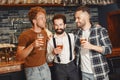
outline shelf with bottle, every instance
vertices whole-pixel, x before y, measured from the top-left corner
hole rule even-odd
[[[28,1],[30,0],[26,1],[27,0],[23,1],[15,0],[16,1],[11,0],[5,1],[6,0],[0,2],[0,6],[7,7],[27,7],[40,6],[45,7],[43,6],[47,7],[51,7],[51,6],[55,7],[59,7],[60,5],[60,7],[67,6],[76,6],[80,5],[80,1],[78,0],[69,0],[71,1],[67,0],[32,0]]]
[[[62,4],[1,4],[0,7],[31,7],[38,6],[45,7],[43,6],[47,7],[51,7],[52,6],[56,7],[65,6]]]
[[[0,46],[0,63],[4,63],[2,62],[9,63],[11,61],[15,61],[16,60],[15,57],[16,49],[15,45],[11,44],[3,44],[1,45],[0,43],[1,48]]]

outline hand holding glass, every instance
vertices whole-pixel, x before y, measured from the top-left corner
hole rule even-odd
[[[56,42],[58,43],[57,44],[56,47],[62,49],[63,49],[63,44],[61,40],[60,40]]]
[[[87,41],[87,39],[83,36],[80,37],[80,42],[81,44],[85,42],[82,41]]]
[[[40,39],[40,46],[39,50],[43,50],[44,48],[43,49],[44,45],[44,40],[43,42],[44,35],[42,34],[37,34],[37,39]]]

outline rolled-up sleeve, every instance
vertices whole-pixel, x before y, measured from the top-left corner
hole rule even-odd
[[[102,29],[100,35],[101,33],[101,44],[103,49],[103,53],[104,55],[109,54],[113,53],[112,52],[112,46],[108,33],[108,31],[104,28]]]
[[[47,62],[52,62],[53,61],[55,56],[52,52],[54,47],[53,45],[52,38],[48,41],[47,46],[47,56],[46,56],[47,58]]]

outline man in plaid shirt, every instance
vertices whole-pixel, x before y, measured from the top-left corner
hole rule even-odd
[[[95,25],[91,24],[90,17],[90,13],[89,8],[85,6],[82,6],[78,8],[77,9],[75,13],[75,21],[78,27],[77,31],[75,33],[75,48],[77,59],[77,63],[78,61],[78,57],[79,59],[79,63],[82,73],[82,80],[109,80],[108,74],[109,70],[108,64],[106,59],[105,55],[110,54],[111,54],[112,50],[112,45],[109,38],[107,30],[99,25]],[[81,39],[84,38],[84,40]]]

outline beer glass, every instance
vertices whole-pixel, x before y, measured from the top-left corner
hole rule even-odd
[[[61,39],[57,41],[56,46],[58,48],[63,49],[63,43]]]
[[[40,45],[39,50],[44,50],[44,40],[43,42],[44,38],[43,40],[44,36],[44,35],[40,33],[37,34],[37,39],[40,39]]]
[[[87,41],[87,40],[83,35],[82,37],[81,35],[80,40],[81,45],[83,42],[83,41]]]

